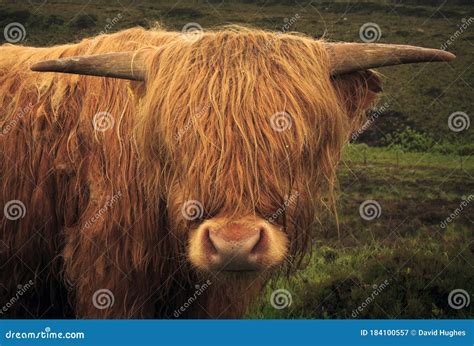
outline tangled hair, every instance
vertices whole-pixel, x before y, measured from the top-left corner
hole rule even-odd
[[[180,215],[182,204],[188,200],[202,201],[206,218],[220,213],[232,217],[249,212],[268,218],[292,196],[297,196],[279,216],[290,241],[287,269],[297,267],[310,247],[310,228],[315,219],[315,212],[328,192],[330,197],[342,148],[350,133],[361,122],[363,111],[374,99],[374,75],[368,71],[330,78],[327,53],[320,41],[296,34],[280,34],[251,29],[230,27],[205,33],[200,37],[183,37],[182,33],[136,28],[85,39],[78,43],[44,48],[5,45],[0,48],[0,146],[1,206],[12,200],[22,201],[26,211],[23,218],[13,220],[2,216],[0,228],[1,297],[14,297],[17,285],[33,280],[34,286],[22,296],[22,304],[13,304],[7,312],[11,316],[48,317],[113,317],[120,318],[169,317],[195,292],[195,285],[208,278],[193,269],[186,259],[187,233],[194,225]],[[30,72],[29,66],[38,61],[72,56],[136,50],[147,49],[147,83],[78,75]],[[240,317],[265,281],[250,284],[246,280],[216,280],[183,315],[195,317]],[[104,308],[95,299],[104,288],[112,292],[111,303]],[[253,293],[244,298],[240,292],[245,289]],[[106,130],[101,129],[97,119],[105,122]]]

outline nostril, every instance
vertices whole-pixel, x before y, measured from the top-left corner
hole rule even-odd
[[[258,231],[259,233],[259,238],[250,252],[250,254],[254,254],[254,255],[263,253],[267,248],[268,246],[268,236],[267,231],[264,227],[260,227]]]
[[[218,253],[218,251],[214,243],[211,238],[211,234],[210,236],[211,230],[208,228],[206,228],[203,232],[203,246],[206,254],[207,253],[212,255]]]

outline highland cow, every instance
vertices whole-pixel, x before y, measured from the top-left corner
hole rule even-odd
[[[380,78],[369,68],[413,62],[452,60],[452,53],[407,46],[326,42],[295,34],[230,27],[194,35],[136,28],[85,39],[78,43],[42,48],[3,45],[0,49],[0,149],[0,206],[4,209],[0,225],[0,284],[2,317],[154,318],[179,317],[210,318],[241,317],[272,275],[288,273],[301,266],[311,247],[311,229],[321,207],[331,201],[336,167],[344,144],[363,121],[365,112],[381,90]]]

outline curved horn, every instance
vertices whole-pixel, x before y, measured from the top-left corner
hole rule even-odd
[[[358,43],[325,43],[327,49],[329,53],[331,62],[331,74],[335,75],[373,68],[393,65],[422,62],[451,61],[455,58],[454,54],[442,50],[432,49],[406,45]]]
[[[79,56],[53,60],[41,61],[31,66],[31,70],[42,72],[60,72],[86,75],[110,77],[141,81],[145,80],[146,71],[144,61],[145,55],[142,50],[137,52],[122,52],[85,56]]]

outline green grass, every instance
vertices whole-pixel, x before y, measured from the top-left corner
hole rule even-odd
[[[366,164],[367,165],[393,165],[393,167],[398,167],[402,169],[408,169],[412,167],[420,169],[425,166],[430,169],[437,168],[457,170],[457,169],[469,171],[474,170],[474,156],[446,155],[438,153],[427,152],[423,153],[411,152],[405,152],[401,150],[388,150],[382,147],[371,147],[364,145],[349,145],[346,149],[343,156],[343,164],[354,165]]]
[[[338,206],[340,221],[339,235],[329,214],[323,217],[322,225],[315,230],[314,250],[307,267],[289,279],[285,278],[274,280],[268,288],[263,299],[248,314],[248,318],[466,318],[474,316],[472,306],[460,310],[452,309],[448,304],[448,295],[453,289],[461,288],[471,293],[474,289],[473,222],[472,205],[468,205],[446,228],[441,227],[441,222],[449,216],[474,189],[474,159],[465,156],[462,169],[457,158],[438,154],[412,153],[399,154],[398,161],[396,152],[380,148],[370,148],[364,145],[350,145],[345,152],[343,162],[339,170],[339,199]],[[376,200],[381,205],[381,216],[368,222],[359,215],[359,204],[368,199]],[[279,311],[269,303],[274,289],[287,289],[292,295],[292,305]],[[389,283],[362,312],[352,314],[374,292],[374,285],[381,285],[386,279]]]

